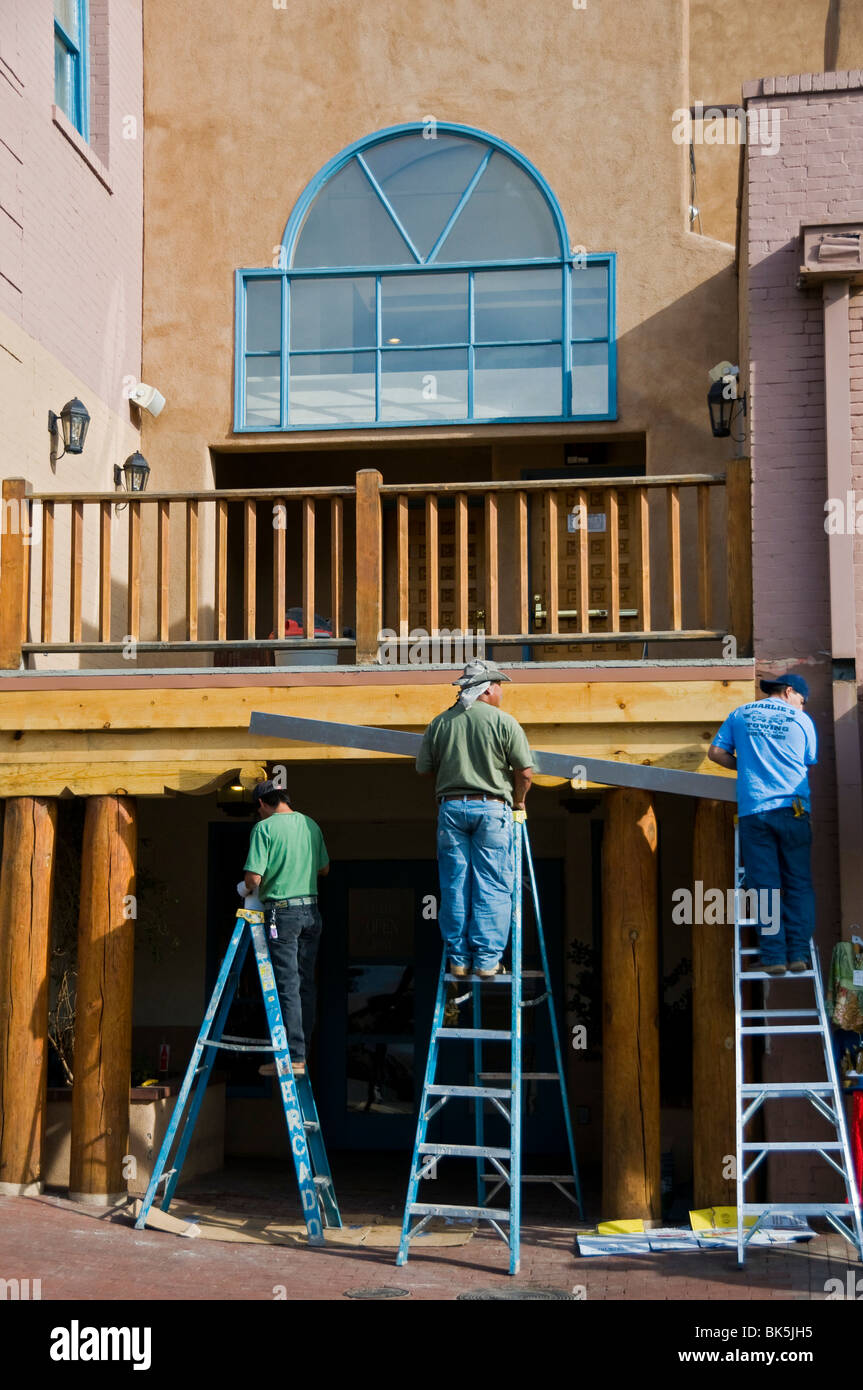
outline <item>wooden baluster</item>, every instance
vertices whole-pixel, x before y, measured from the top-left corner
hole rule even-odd
[[[405,495],[398,495],[397,500],[397,628],[399,639],[407,636],[409,625],[409,529],[408,500]]]
[[[157,571],[158,641],[168,641],[170,636],[170,503],[167,499],[160,499],[158,503]]]
[[[24,544],[26,519],[28,515],[26,497],[27,482],[23,479],[15,478],[2,480],[3,520],[2,555],[0,565],[0,670],[19,670],[22,658],[22,643],[26,640],[27,620],[29,605],[29,546]]]
[[[215,575],[214,636],[217,641],[225,641],[227,629],[227,538],[228,504],[226,500],[220,498],[215,501]]]
[[[679,489],[678,485],[669,485],[667,495],[668,568],[669,578],[669,599],[671,623],[671,630],[678,631],[682,629],[682,592],[681,569],[680,514]]]
[[[343,499],[335,495],[331,501],[330,549],[331,555],[331,622],[334,636],[340,639],[342,630],[343,590]]]
[[[378,656],[382,611],[382,526],[380,492],[382,476],[378,470],[364,469],[356,474],[356,659],[358,664],[371,664]]]
[[[42,572],[41,641],[50,644],[53,640],[53,601],[54,579],[54,537],[55,505],[54,501],[45,501],[43,505]]]
[[[458,492],[455,499],[455,518],[456,594],[455,627],[463,632],[467,629],[469,622],[468,595],[469,578],[468,573],[468,503],[466,494]]]
[[[637,583],[638,603],[640,614],[638,625],[642,631],[649,632],[651,628],[651,599],[649,507],[648,490],[642,486],[635,490],[635,514],[632,521],[633,532],[638,536],[638,558],[639,570]]]
[[[141,592],[140,573],[141,545],[141,502],[131,499],[128,504],[129,517],[128,544],[128,612],[127,616],[128,636],[135,639],[140,639],[140,596]]]
[[[558,521],[558,500],[556,492],[549,490],[546,495],[546,516],[547,520],[546,557],[547,614],[546,630],[549,635],[559,634],[559,544]]]
[[[436,495],[430,493],[426,498],[425,530],[426,540],[426,577],[427,599],[427,617],[429,634],[433,636],[439,628],[439,543],[438,500]]]
[[[485,599],[485,631],[494,635],[498,635],[499,623],[498,530],[498,498],[496,494],[488,492],[485,501],[485,531],[486,547],[485,566],[486,570]]]
[[[697,484],[698,544],[698,600],[699,624],[702,629],[709,629],[711,616],[711,571],[710,548],[710,486],[706,484]]]
[[[70,551],[71,565],[70,588],[70,643],[81,643],[82,619],[83,546],[83,501],[74,500],[71,504],[71,528]]]
[[[273,551],[273,632],[276,640],[285,640],[286,589],[286,527],[287,509],[285,504],[280,498],[274,506]]]
[[[579,623],[579,632],[589,633],[590,627],[589,543],[588,520],[588,505],[586,491],[580,488],[576,494],[576,506],[578,519],[577,542],[577,562],[578,582],[577,586]]]
[[[187,623],[187,641],[197,641],[198,637],[198,500],[190,499],[187,504],[186,527],[186,601]]]
[[[619,501],[617,489],[611,488],[607,494],[610,607],[610,632],[620,632],[620,584],[619,561]]]
[[[257,532],[256,513],[256,502],[249,498],[244,502],[244,620],[243,635],[246,640],[254,640],[256,633],[256,536]]]
[[[112,501],[101,501],[100,506],[100,575],[99,598],[99,630],[101,642],[111,642],[111,600],[112,596],[111,575],[111,539]]]
[[[752,525],[750,460],[742,458],[727,461],[726,468],[727,519],[726,523],[729,608],[729,632],[735,637],[737,657],[752,655],[753,630]]]
[[[516,509],[516,535],[517,630],[516,635],[526,635],[530,630],[529,601],[530,603],[528,561],[528,517],[527,494],[521,490],[516,493],[515,501]]]
[[[313,497],[303,497],[303,605],[304,627],[303,634],[305,638],[314,638],[315,632],[315,501]]]

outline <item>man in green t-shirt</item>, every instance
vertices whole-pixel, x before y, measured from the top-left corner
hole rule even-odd
[[[512,811],[522,811],[532,781],[531,754],[523,729],[513,717],[502,710],[502,683],[511,681],[490,660],[470,661],[456,684],[461,688],[456,704],[436,717],[426,729],[416,763],[419,774],[436,774],[436,793],[439,803],[437,846],[441,893],[439,920],[452,975],[465,976],[472,970],[483,979],[496,975],[509,935],[513,890]]]
[[[327,874],[329,861],[320,827],[308,817],[293,810],[287,792],[270,781],[257,784],[253,794],[260,818],[252,832],[243,885],[246,895],[256,895],[262,901],[268,929],[268,945],[294,1074],[303,1074],[314,1022],[315,1002],[315,963],[322,925],[318,905],[318,878]],[[261,1075],[276,1075],[275,1062],[259,1067]]]

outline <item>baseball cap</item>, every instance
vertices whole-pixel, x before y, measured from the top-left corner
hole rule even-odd
[[[464,690],[480,684],[500,682],[506,682],[511,683],[511,678],[500,671],[494,662],[482,659],[474,659],[465,666],[462,676],[451,684],[460,686]]]
[[[255,785],[252,794],[252,802],[257,805],[264,797],[275,792],[279,792],[286,801],[290,804],[288,794],[284,787],[279,786],[272,780],[266,780]]]
[[[763,692],[768,694],[780,687],[790,687],[802,696],[804,701],[808,701],[810,693],[808,685],[804,678],[796,674],[790,674],[772,679],[762,679],[759,686]]]

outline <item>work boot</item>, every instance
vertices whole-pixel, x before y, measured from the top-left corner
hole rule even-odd
[[[470,973],[468,966],[456,964],[450,960],[448,963],[449,969],[448,973],[457,978],[464,978]]]
[[[790,972],[796,974],[806,972],[810,967],[810,963],[803,959],[799,959],[790,962],[788,968]]]
[[[503,973],[504,969],[502,962],[499,959],[493,966],[481,969],[475,968],[474,973],[479,979],[491,979],[500,973]]]
[[[781,976],[787,973],[787,967],[785,963],[776,963],[766,964],[760,961],[754,963],[750,968],[754,971],[761,972],[774,977]]]

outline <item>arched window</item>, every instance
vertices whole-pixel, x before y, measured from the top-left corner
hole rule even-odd
[[[481,132],[438,123],[386,130],[342,152],[325,167],[300,198],[290,218],[272,269],[237,271],[236,429],[252,431],[513,420],[606,419],[614,416],[613,255],[573,254],[559,206],[543,179],[517,152]]]

